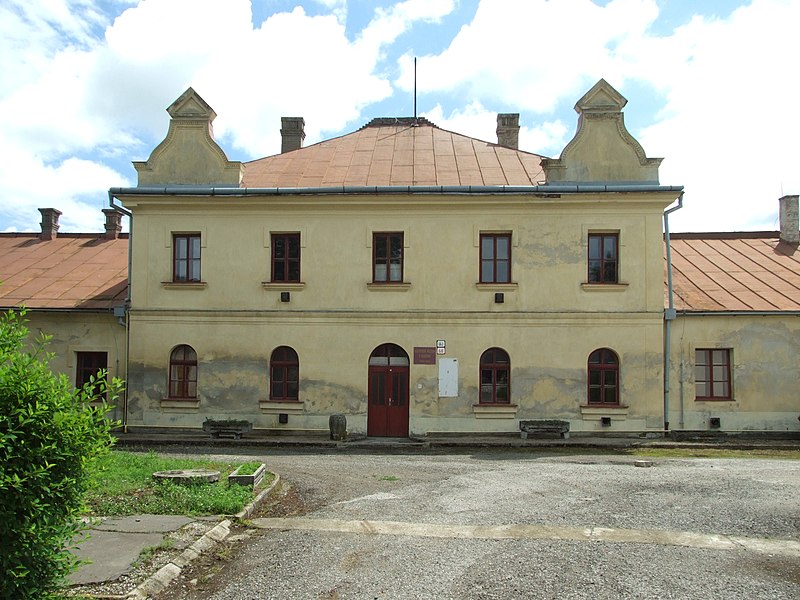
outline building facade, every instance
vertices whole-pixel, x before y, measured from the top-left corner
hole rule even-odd
[[[568,420],[572,433],[659,434],[667,429],[800,431],[797,353],[800,275],[796,241],[769,238],[761,254],[769,259],[745,272],[768,271],[785,301],[763,292],[769,311],[757,303],[692,304],[692,288],[704,294],[725,283],[700,277],[715,270],[693,258],[690,241],[673,234],[675,251],[665,264],[664,211],[682,197],[682,188],[659,183],[659,159],[649,158],[624,126],[624,97],[602,79],[577,102],[577,134],[555,160],[517,149],[518,115],[498,115],[498,143],[485,142],[440,129],[424,119],[376,119],[351,134],[303,148],[303,119],[284,117],[282,153],[247,163],[231,162],[212,136],[215,113],[191,87],[171,107],[168,134],[146,161],[136,162],[138,186],[110,190],[111,213],[129,215],[131,226],[124,295],[113,302],[126,328],[122,329],[111,307],[83,343],[107,347],[108,359],[127,375],[127,393],[121,412],[127,429],[199,428],[207,418],[248,420],[259,434],[326,433],[331,414],[345,414],[350,435],[399,437],[467,433],[516,432],[524,419]],[[71,312],[46,326],[72,339],[79,313]],[[74,363],[80,351],[66,345],[66,354]]]

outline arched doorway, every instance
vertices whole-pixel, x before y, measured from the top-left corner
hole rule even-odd
[[[377,347],[369,357],[368,408],[368,421],[367,432],[368,436],[383,437],[407,437],[409,432],[409,357],[402,347],[388,343]]]

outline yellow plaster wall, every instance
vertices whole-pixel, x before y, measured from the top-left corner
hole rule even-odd
[[[291,197],[290,201],[271,199],[178,199],[162,202],[131,198],[125,202],[135,210],[132,293],[134,307],[157,307],[166,309],[327,310],[459,310],[501,312],[520,311],[660,312],[662,308],[661,211],[674,194],[659,195],[612,194],[590,198],[574,198],[558,203],[533,197],[497,197],[445,198],[447,205],[424,197],[376,197],[349,204],[347,197]],[[595,231],[618,231],[620,235],[620,286],[586,286],[588,233]],[[404,233],[404,286],[371,285],[372,232],[400,231]],[[512,285],[478,285],[480,232],[512,232]],[[301,232],[301,285],[270,284],[270,236],[272,232]],[[172,285],[172,233],[201,233],[202,286]],[[291,291],[291,303],[281,304],[280,291]],[[494,292],[504,292],[505,304],[494,304]]]
[[[286,429],[325,429],[331,412],[345,412],[352,432],[366,432],[368,356],[380,343],[398,343],[412,358],[414,346],[432,347],[439,338],[447,341],[447,356],[460,359],[458,398],[438,398],[438,367],[412,364],[410,374],[410,424],[413,435],[439,431],[518,431],[518,419],[563,418],[571,421],[573,431],[600,430],[600,416],[612,416],[611,430],[637,431],[661,429],[663,312],[661,211],[673,198],[668,194],[609,194],[556,199],[527,196],[408,197],[172,198],[132,197],[124,200],[134,213],[131,331],[131,386],[130,425],[199,426],[207,416],[248,418],[261,428],[278,428],[277,413],[268,409],[268,360],[273,349],[284,344],[296,349],[300,359],[302,407],[293,407]],[[477,409],[479,355],[496,345],[511,355],[513,411],[500,418]],[[622,408],[585,412],[587,355],[599,347],[612,347],[621,357]],[[169,355],[174,346],[185,343],[197,350],[199,365],[199,402],[180,406],[165,401]],[[620,232],[620,286],[586,286],[588,233],[616,231]],[[480,232],[512,232],[512,285],[478,285]],[[404,286],[371,285],[372,232],[404,232]],[[270,233],[301,232],[301,284],[267,284],[270,274]],[[202,285],[171,284],[173,232],[201,234]],[[280,302],[280,291],[290,291],[291,302]],[[505,302],[495,304],[495,292],[503,292]]]
[[[76,352],[107,352],[109,377],[126,378],[126,340],[125,329],[113,315],[107,314],[80,312],[47,312],[31,311],[26,314],[31,341],[43,334],[52,336],[47,349],[56,355],[49,363],[54,372],[64,373],[74,386],[76,379]],[[112,412],[112,419],[122,419],[122,409],[120,405]]]
[[[421,435],[433,431],[517,431],[519,419],[560,418],[570,420],[574,431],[600,430],[599,415],[583,416],[581,407],[586,404],[586,362],[589,354],[598,347],[611,347],[621,358],[621,397],[625,410],[610,409],[602,413],[614,419],[613,430],[634,431],[660,428],[661,384],[661,321],[656,317],[631,318],[623,316],[608,322],[587,316],[503,316],[490,320],[465,314],[434,316],[403,313],[391,314],[369,313],[353,315],[254,313],[239,312],[225,315],[209,313],[189,315],[168,314],[132,316],[132,390],[137,390],[131,403],[130,424],[199,426],[206,416],[247,418],[260,427],[277,427],[276,415],[262,409],[268,398],[268,361],[273,349],[284,344],[296,349],[300,362],[301,414],[292,414],[288,428],[325,428],[331,412],[347,413],[351,432],[366,432],[368,357],[378,345],[391,342],[402,347],[413,360],[414,346],[432,347],[439,338],[446,341],[446,357],[459,359],[459,395],[455,398],[439,398],[437,365],[410,365],[410,416],[412,433]],[[512,401],[517,409],[504,420],[481,419],[473,407],[478,401],[479,357],[486,349],[497,346],[507,351],[511,359]],[[186,408],[165,405],[168,357],[175,345],[189,343],[197,352],[199,403]]]
[[[800,431],[800,320],[799,316],[729,316],[692,316],[681,316],[672,324],[672,344],[670,377],[671,387],[670,410],[672,429],[709,430],[709,417],[719,417],[722,431]],[[695,350],[699,348],[726,348],[731,350],[733,387],[733,401],[695,401],[695,382],[694,378]]]

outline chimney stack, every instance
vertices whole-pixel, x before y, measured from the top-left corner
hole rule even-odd
[[[111,240],[118,239],[122,228],[121,219],[122,215],[113,208],[106,208],[101,210],[105,216],[105,232],[104,239]]]
[[[799,200],[800,196],[796,195],[788,195],[779,198],[779,211],[780,237],[781,241],[795,245],[800,244],[800,218],[798,214]]]
[[[51,240],[56,238],[59,227],[58,219],[62,212],[54,208],[38,208],[42,216],[40,240]]]
[[[497,116],[497,128],[496,130],[498,145],[508,147],[517,150],[519,145],[519,113],[499,113]]]
[[[302,148],[303,141],[305,137],[304,127],[305,123],[303,117],[282,117],[281,122],[282,126],[280,131],[282,138],[281,154]]]

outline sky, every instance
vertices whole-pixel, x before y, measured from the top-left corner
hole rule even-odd
[[[520,149],[556,158],[574,135],[578,119],[573,105],[602,77],[629,100],[624,110],[626,126],[650,157],[662,157],[660,184],[685,186],[684,208],[670,215],[670,231],[778,230],[778,198],[800,192],[800,80],[798,76],[800,0],[306,0],[0,0],[0,231],[39,231],[39,206],[61,209],[61,232],[101,232],[109,187],[137,185],[131,161],[145,159],[166,134],[169,118],[165,109],[191,85],[215,110],[214,135],[231,160],[245,161],[280,153],[280,116],[304,116],[307,145],[354,131],[375,117],[414,115],[414,57],[417,61],[416,112],[443,128],[494,143],[497,112],[520,112]]]

